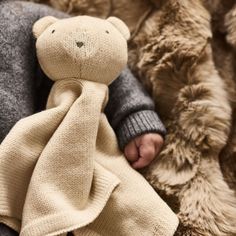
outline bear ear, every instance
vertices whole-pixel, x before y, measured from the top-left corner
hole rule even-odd
[[[108,21],[115,26],[118,31],[123,35],[126,40],[128,40],[130,37],[130,32],[127,26],[123,21],[116,17],[110,17],[106,20]]]
[[[34,35],[36,39],[51,25],[57,21],[58,21],[58,19],[52,16],[48,16],[44,17],[35,22],[33,26],[33,35]]]

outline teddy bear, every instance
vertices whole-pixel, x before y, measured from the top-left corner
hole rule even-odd
[[[119,74],[126,65],[127,61],[127,41],[130,35],[129,31],[124,22],[115,17],[110,17],[106,20],[87,16],[79,16],[60,20],[50,15],[37,21],[33,27],[33,33],[37,40],[36,44],[37,56],[41,67],[47,76],[55,82],[48,97],[46,110],[24,118],[17,122],[0,146],[0,180],[1,184],[0,197],[0,221],[16,230],[23,236],[32,235],[36,236],[47,235],[65,235],[72,230],[74,235],[173,235],[178,225],[178,219],[163,200],[156,193],[141,174],[132,169],[130,165],[119,149],[114,131],[110,126],[103,111],[108,99],[108,86]]]
[[[110,11],[104,8],[102,14],[99,7],[96,15],[113,15],[120,17],[130,28],[132,35],[129,44],[129,66],[149,91],[155,102],[156,108],[167,129],[167,134],[165,138],[165,145],[160,154],[143,174],[162,197],[178,215],[180,222],[176,235],[187,236],[210,235],[219,236],[236,234],[236,200],[235,196],[236,184],[236,157],[235,153],[236,137],[236,120],[235,103],[236,99],[235,68],[235,27],[235,12],[236,6],[234,0],[225,1],[217,0],[191,0],[187,1],[173,0],[144,0],[128,1],[121,0],[117,1],[109,1],[112,5]],[[46,3],[56,8],[74,15],[79,14],[90,14],[97,4],[105,1],[103,0],[86,1],[86,7],[82,0],[47,0]],[[31,0],[44,3],[42,0]]]

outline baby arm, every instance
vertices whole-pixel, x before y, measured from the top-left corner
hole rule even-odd
[[[138,169],[142,168],[150,164],[151,162],[161,150],[164,141],[163,138],[166,132],[165,128],[158,116],[154,110],[154,104],[152,100],[140,83],[133,75],[127,67],[117,79],[109,87],[109,101],[105,111],[109,121],[117,136],[120,148],[124,153],[127,159],[131,164],[133,168]]]

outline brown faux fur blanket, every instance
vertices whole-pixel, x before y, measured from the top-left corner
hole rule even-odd
[[[143,173],[156,190],[177,214],[181,223],[175,235],[195,236],[199,235],[216,236],[236,235],[236,108],[235,72],[236,28],[236,4],[234,0],[138,0],[134,1],[130,0],[44,0],[40,1],[46,3],[58,9],[74,14],[87,14],[102,17],[113,15],[120,17],[128,24],[133,34],[129,44],[130,52],[129,65],[153,96],[158,111],[168,130],[164,149],[154,163]]]

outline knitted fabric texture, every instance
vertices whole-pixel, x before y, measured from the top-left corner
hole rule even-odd
[[[235,0],[162,0],[120,0],[118,1],[110,1],[113,5],[109,14],[119,17],[128,24],[130,29],[136,29],[142,15],[152,9],[129,44],[129,65],[132,71],[137,75],[153,97],[158,113],[166,126],[167,130],[164,147],[158,158],[148,166],[145,176],[155,189],[177,214],[181,222],[176,232],[176,236],[213,236],[229,236],[236,235],[236,139],[236,72],[235,68],[236,32],[236,5]],[[48,3],[54,7],[65,10],[67,6],[72,14],[79,14],[84,0],[36,0]],[[92,9],[91,2],[101,3],[105,0],[86,1],[87,9],[81,9],[86,13]]]
[[[37,64],[34,47],[34,40],[32,36],[32,25],[37,19],[46,15],[50,15],[52,14],[58,17],[66,17],[67,15],[48,7],[36,4],[14,1],[9,2],[4,0],[0,2],[0,26],[1,30],[0,37],[0,98],[0,143],[4,139],[6,135],[17,121],[22,118],[33,114],[37,108],[36,101],[37,97],[36,90],[36,83],[37,85],[35,68]]]
[[[105,109],[105,112],[112,127],[115,131],[118,138],[120,148],[123,150],[126,144],[135,137],[148,132],[158,133],[165,136],[166,130],[158,115],[155,111],[154,103],[139,81],[133,75],[127,67],[116,80],[110,85],[109,90],[109,100],[108,104]]]
[[[0,147],[0,180],[2,187],[0,191],[0,221],[19,231],[21,236],[61,235],[73,230],[76,235],[173,235],[178,223],[177,217],[155,192],[142,176],[131,167],[119,150],[115,135],[106,118],[103,111],[107,101],[107,84],[114,80],[124,67],[127,61],[127,47],[126,40],[129,35],[129,31],[123,22],[113,17],[103,20],[90,17],[82,16],[58,21],[55,17],[45,17],[36,22],[34,26],[34,33],[37,38],[37,53],[41,66],[50,78],[56,81],[51,90],[47,104],[47,110],[41,112],[23,119],[18,122],[4,140]],[[111,62],[108,71],[106,65]]]
[[[69,16],[44,5],[26,2],[3,0],[0,4],[0,23],[1,27],[0,42],[0,56],[3,60],[0,60],[0,122],[0,143],[4,139],[6,135],[17,121],[22,118],[28,116],[45,108],[46,102],[52,83],[46,75],[41,70],[36,59],[34,43],[35,39],[32,36],[32,25],[37,19],[46,15],[53,15],[63,19]],[[127,67],[116,80],[109,87],[109,101],[105,110],[108,119],[116,133],[118,139],[119,147],[123,150],[126,144],[136,136],[149,132],[155,132],[164,135],[165,129],[161,121],[154,110],[154,106],[153,102],[138,81],[132,74]],[[138,119],[136,115],[137,111],[141,115],[142,119]]]

